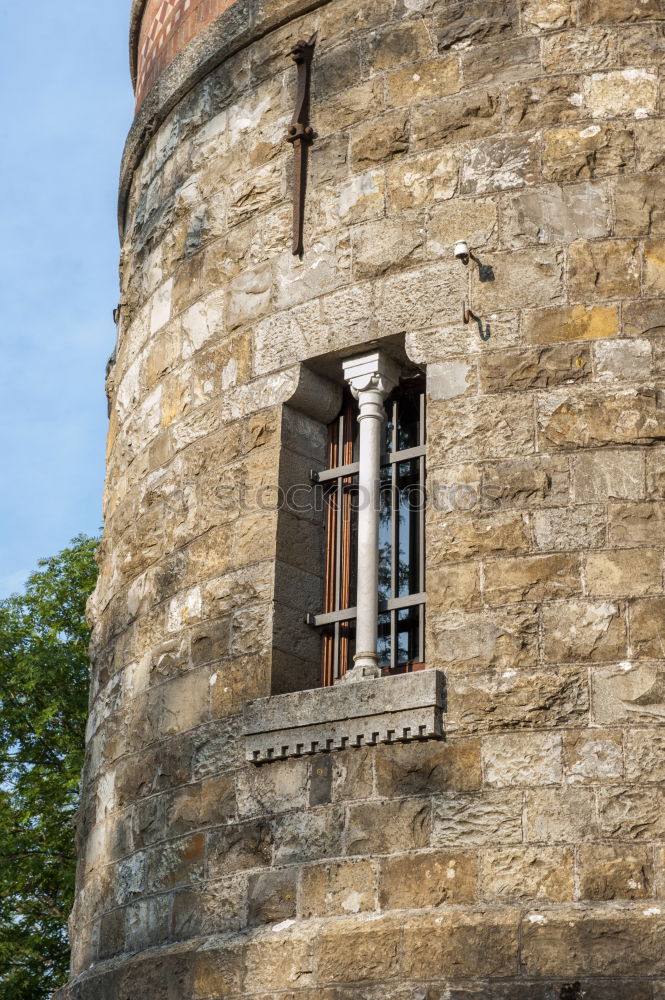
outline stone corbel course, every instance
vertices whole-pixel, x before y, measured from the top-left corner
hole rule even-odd
[[[443,739],[443,714],[445,706],[445,680],[442,672],[429,669],[417,673],[369,680],[347,685],[341,684],[333,688],[309,690],[257,700],[246,704],[243,717],[243,731],[247,762],[262,764],[287,758],[377,744]]]

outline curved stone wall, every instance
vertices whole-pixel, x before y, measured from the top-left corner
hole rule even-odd
[[[569,998],[652,1000],[665,996],[663,676],[665,425],[662,391],[665,324],[665,130],[662,83],[665,13],[659,0],[376,0],[331,0],[312,9],[281,3],[237,4],[215,21],[158,79],[131,132],[123,175],[122,303],[117,361],[108,381],[111,415],[100,582],[92,602],[94,674],[83,802],[71,996],[77,1000],[276,998],[295,1000],[563,1000]],[[318,594],[295,585],[316,559],[306,525],[287,525],[256,496],[312,468],[321,422],[299,396],[302,361],[330,377],[334,358],[373,342],[403,345],[428,378],[428,665],[446,672],[446,742],[361,749],[256,767],[243,761],[239,716],[246,701],[271,694],[298,655],[289,632],[275,626],[277,605],[317,611]],[[296,99],[291,45],[319,31],[314,67],[312,155],[303,260],[290,254],[292,149],[282,140]],[[451,253],[455,239],[468,239],[476,258],[465,268]],[[465,301],[478,319],[462,323]]]

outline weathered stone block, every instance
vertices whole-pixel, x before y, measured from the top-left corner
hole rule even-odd
[[[631,68],[603,73],[592,74],[587,95],[587,104],[592,115],[597,118],[613,118],[626,115],[643,118],[656,112],[658,99],[658,76],[644,69]]]
[[[378,796],[385,797],[408,796],[434,793],[455,792],[468,792],[480,789],[481,779],[480,756],[480,743],[474,740],[467,740],[449,744],[428,743],[379,748],[376,753],[376,784]]]
[[[435,799],[432,842],[433,846],[448,849],[452,846],[492,845],[497,843],[512,844],[522,842],[522,791],[500,791],[492,790],[484,792],[481,796],[446,796]]]
[[[589,705],[588,681],[585,669],[577,667],[561,668],[538,672],[534,667],[528,673],[504,668],[474,673],[462,672],[459,676],[452,672],[449,678],[447,726],[448,732],[469,734],[487,731],[500,731],[506,728],[549,728],[573,721],[583,724],[587,716]]]
[[[625,297],[637,297],[640,292],[640,270],[641,266],[639,245],[633,240],[608,240],[595,243],[580,241],[571,245],[569,249],[569,283],[571,298],[584,301]]]
[[[459,169],[458,156],[453,150],[438,150],[434,152],[420,153],[414,156],[400,157],[391,162],[387,167],[387,194],[390,210],[399,212],[423,206],[430,208],[453,197],[457,189]]]
[[[578,126],[545,131],[543,138],[543,178],[562,183],[621,173],[632,167],[635,148],[634,127],[597,124],[582,127]]]
[[[548,843],[581,843],[598,836],[599,829],[593,792],[589,789],[570,786],[561,789],[555,788],[527,791],[525,802],[525,840]]]
[[[528,557],[496,560],[486,566],[484,592],[486,601],[494,606],[521,601],[553,600],[558,598],[575,596],[581,592],[580,566],[578,558],[571,555],[558,554],[556,555],[539,555]]]
[[[343,812],[340,808],[323,806],[293,813],[285,813],[278,817],[273,824],[275,850],[274,857],[274,864],[289,864],[309,861],[342,855]]]
[[[657,392],[649,387],[634,389],[620,389],[610,394],[589,389],[574,390],[567,394],[560,392],[552,392],[539,403],[539,420],[541,440],[551,447],[575,448],[600,446],[612,444],[650,444],[665,438],[665,411],[660,406]]]
[[[567,510],[551,510],[533,514],[533,531],[536,548],[542,550],[558,551],[586,549],[602,546],[606,539],[605,512],[601,507],[585,506],[585,507]]]
[[[580,117],[580,107],[585,103],[579,76],[551,76],[540,80],[516,84],[506,89],[505,96],[506,122],[510,130],[533,129],[575,121]]]
[[[659,663],[637,663],[627,660],[618,664],[597,669],[593,677],[593,716],[595,721],[602,725],[612,725],[625,720],[632,725],[641,724],[653,725],[654,720],[665,719],[665,695],[663,691],[663,673]]]
[[[661,171],[665,166],[664,140],[665,132],[665,126],[661,120],[656,121],[641,122],[636,125],[636,137],[637,169],[643,171]]]
[[[382,859],[379,869],[379,902],[382,910],[424,908],[469,903],[473,903],[476,898],[477,862],[474,854],[443,852],[439,851]]]
[[[399,970],[401,929],[400,924],[385,917],[368,920],[345,921],[325,926],[317,937],[317,982],[337,984],[388,979],[393,979]]]
[[[463,162],[460,188],[461,193],[474,196],[486,194],[490,192],[507,190],[533,184],[538,180],[540,169],[540,135],[512,136],[478,142]]]
[[[548,73],[563,73],[578,72],[581,66],[588,70],[598,70],[618,64],[620,39],[615,33],[604,27],[591,27],[581,30],[570,30],[545,35],[542,40],[542,59],[543,69]]]
[[[493,249],[496,241],[498,228],[496,203],[490,200],[477,199],[465,201],[455,199],[433,207],[428,224],[428,253],[437,257],[448,257],[452,245],[462,232],[473,250]]]
[[[665,508],[663,504],[655,501],[648,502],[613,505],[609,510],[608,515],[609,543],[613,546],[622,546],[655,545],[665,542]]]
[[[665,789],[661,786],[638,787],[634,786],[613,786],[599,789],[598,807],[600,824],[599,828],[601,836],[608,839],[649,841],[662,840],[665,835]]]
[[[477,90],[458,96],[445,97],[418,107],[414,110],[412,117],[412,136],[413,148],[417,150],[431,149],[448,145],[452,142],[458,142],[478,139],[495,134],[501,127],[499,98],[495,91]],[[518,156],[515,150],[512,155]]]
[[[619,597],[640,596],[662,593],[663,587],[662,551],[647,548],[624,550],[613,552],[590,552],[586,559],[586,573],[589,593],[595,596]]]
[[[579,239],[601,238],[610,235],[610,208],[606,193],[599,185],[587,182],[579,185],[540,188],[536,191],[521,191],[505,197],[501,212],[502,242],[508,247],[517,248],[534,244],[569,242]]]
[[[646,340],[634,340],[618,340],[594,345],[594,353],[596,372],[599,379],[609,382],[619,379],[634,379],[647,378],[651,375],[652,365],[652,350],[651,343]]]
[[[535,508],[541,509],[566,505],[569,499],[569,473],[567,460],[556,457],[536,457],[511,461],[495,462],[486,466],[482,500],[484,505],[493,509],[512,508],[524,509]]]
[[[433,563],[464,560],[490,555],[502,555],[522,553],[530,549],[530,536],[528,522],[524,514],[499,511],[474,517],[462,513],[444,517],[438,516],[432,519],[432,534],[436,530],[435,539],[429,550]]]
[[[423,62],[400,69],[393,70],[387,73],[386,79],[388,104],[396,107],[409,106],[420,102],[454,94],[460,90],[461,81],[458,55],[452,55],[447,57]],[[474,84],[467,78],[467,86]]]
[[[368,860],[342,861],[303,867],[300,890],[300,914],[302,918],[351,915],[375,910],[376,878],[372,862]]]
[[[208,855],[208,874],[213,878],[231,874],[249,869],[264,868],[271,864],[273,849],[273,833],[267,820],[259,819],[254,822],[241,824],[232,824],[207,833]]]
[[[418,20],[399,24],[386,26],[372,32],[363,39],[362,49],[363,58],[366,68],[373,72],[387,69],[391,70],[402,63],[414,63],[433,54],[431,41],[425,23]]]
[[[603,844],[589,844],[580,846],[580,893],[583,900],[645,899],[653,895],[653,863],[650,851],[645,848],[635,847],[614,846]]]
[[[526,733],[485,736],[482,746],[482,760],[485,783],[490,786],[499,787],[544,785],[561,783],[563,774],[561,735],[549,733]]]
[[[461,613],[455,607],[452,614],[431,602],[428,616],[430,633],[428,640],[433,657],[450,671],[454,670],[461,673],[463,669],[476,669],[485,666],[512,668],[529,667],[538,658],[538,611],[535,605],[511,605],[478,613]]]
[[[626,780],[636,784],[651,783],[665,782],[665,735],[658,729],[627,729],[625,734],[626,768]]]
[[[297,869],[289,868],[251,876],[248,885],[248,926],[256,926],[292,919],[296,917]]]
[[[591,729],[567,732],[564,737],[564,760],[566,781],[576,783],[620,779],[623,775],[623,746],[621,732],[614,730]]]
[[[544,31],[559,29],[567,27],[574,22],[571,0],[527,0],[526,4],[522,11],[522,27],[528,31],[536,33]]]
[[[542,635],[544,660],[556,663],[582,661],[616,661],[627,654],[627,631],[625,617],[621,607],[611,602],[596,602],[568,601],[549,604],[542,608]]]
[[[616,306],[575,306],[540,310],[525,313],[525,337],[528,343],[542,344],[612,337],[618,333],[618,311]]]
[[[431,808],[429,800],[417,799],[405,799],[391,802],[371,803],[353,805],[349,808],[346,838],[346,850],[349,855],[394,853],[398,851],[413,850],[429,846],[431,830]]]
[[[458,399],[451,402],[430,406],[428,417],[430,421],[428,447],[430,462],[434,467],[452,462],[477,461],[482,458],[512,458],[531,454],[534,450],[534,427],[533,412],[530,398],[516,395],[507,395],[500,398],[483,397]]]
[[[237,992],[241,987],[243,968],[242,947],[221,946],[211,943],[196,953],[194,973],[194,997],[198,1000],[211,997],[227,997]]]
[[[422,261],[425,255],[426,229],[417,218],[409,220],[402,216],[398,219],[386,219],[355,227],[352,234],[352,246],[353,266],[356,277],[362,279],[397,270]]]
[[[503,38],[515,36],[518,32],[519,22],[518,7],[514,0],[492,0],[488,3],[475,0],[469,3],[462,0],[446,0],[439,10],[436,24],[439,50],[444,51],[449,49],[466,48],[486,42],[495,43]]]
[[[644,251],[645,258],[644,281],[644,290],[647,295],[665,295],[665,238],[651,238],[646,241]]]
[[[436,608],[443,611],[479,607],[481,603],[479,566],[468,563],[438,566],[429,571],[430,586]]]
[[[631,654],[638,659],[658,659],[664,655],[665,647],[665,634],[663,624],[665,620],[665,598],[660,598],[635,600],[631,603],[630,610],[631,645]]]
[[[620,24],[628,22],[653,19],[662,16],[662,8],[660,0],[645,0],[638,5],[630,0],[581,0],[579,15],[581,23],[598,24]]]
[[[263,936],[256,935],[247,945],[245,952],[245,970],[243,984],[245,990],[260,995],[265,995],[268,991],[292,989],[309,985],[313,980],[313,944],[310,933],[299,933],[295,928],[277,933],[268,930]]]
[[[350,162],[354,171],[364,170],[408,152],[410,143],[409,134],[409,117],[408,112],[398,110],[385,113],[379,117],[358,125],[351,131],[350,154]]]
[[[616,178],[614,189],[614,208],[615,216],[614,231],[615,235],[628,237],[641,235],[662,234],[665,228],[665,209],[663,205],[664,183],[663,179],[657,175],[649,174]]]
[[[590,347],[583,345],[576,346],[556,345],[538,350],[528,351],[523,348],[485,355],[480,361],[480,381],[483,392],[512,391],[547,388],[555,385],[572,383],[590,377],[592,372]]]
[[[404,931],[404,972],[410,977],[421,980],[429,977],[459,979],[475,976],[508,976],[516,973],[517,965],[519,911],[486,911],[462,911],[434,916],[426,915],[415,917],[406,923]]]
[[[541,846],[535,847],[492,847],[481,853],[480,888],[481,896],[491,902],[541,901],[562,902],[574,899],[574,854],[571,848],[545,848]]]
[[[630,499],[639,500],[645,496],[645,474],[643,453],[636,450],[607,451],[603,450],[575,456],[572,465],[572,475],[573,493],[577,502],[584,503],[611,500]]]
[[[651,975],[659,971],[663,962],[658,942],[663,932],[663,917],[659,906],[645,909],[643,904],[629,909],[604,908],[559,910],[555,911],[543,910],[526,916],[522,924],[522,957],[528,974],[542,976],[575,977],[587,974],[608,976],[612,975],[641,974]]]

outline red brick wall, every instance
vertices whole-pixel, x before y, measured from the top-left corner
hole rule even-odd
[[[138,47],[136,96],[138,106],[161,73],[192,38],[232,4],[235,0],[148,0],[142,21]]]

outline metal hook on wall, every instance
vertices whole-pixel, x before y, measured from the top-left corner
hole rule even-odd
[[[465,325],[469,324],[472,319],[476,322],[481,340],[486,341],[490,339],[491,333],[490,323],[486,324],[484,330],[481,318],[474,313],[467,305],[466,300],[463,303],[463,321]]]

